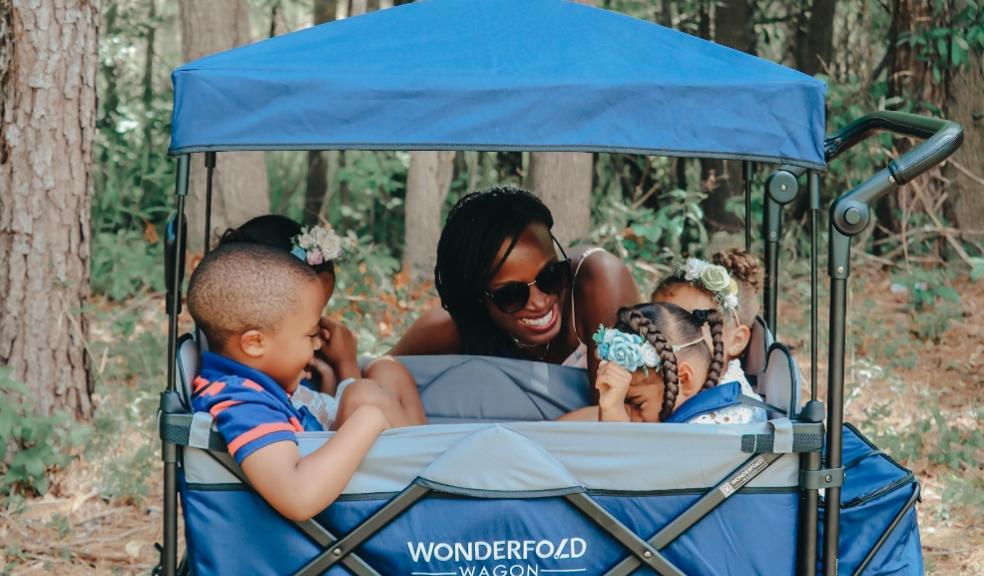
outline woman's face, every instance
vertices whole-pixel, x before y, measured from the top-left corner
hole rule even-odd
[[[513,313],[502,312],[489,298],[485,297],[485,305],[492,320],[496,326],[522,343],[532,346],[548,343],[558,335],[562,323],[561,304],[566,290],[558,294],[549,294],[542,291],[536,284],[530,287],[530,295],[524,307]],[[549,230],[544,224],[535,222],[526,227],[520,235],[509,255],[488,284],[487,290],[493,291],[510,282],[532,283],[544,266],[558,259]],[[508,249],[512,239],[508,237],[502,244],[494,261],[499,262]]]

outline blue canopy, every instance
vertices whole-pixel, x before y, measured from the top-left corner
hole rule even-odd
[[[611,151],[659,155],[734,158],[823,168],[824,83],[791,69],[639,19],[561,0],[426,0],[288,34],[206,57],[173,71],[175,94],[171,152],[290,149]]]

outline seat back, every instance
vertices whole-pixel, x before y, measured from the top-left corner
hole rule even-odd
[[[767,361],[767,366],[763,374],[758,380],[757,391],[768,404],[784,410],[787,416],[792,419],[798,414],[801,400],[801,386],[803,381],[800,369],[795,359],[788,348],[784,344],[776,342],[770,346]]]
[[[742,359],[742,365],[751,386],[758,392],[758,380],[765,373],[770,349],[774,341],[773,335],[762,318],[757,316],[751,326],[749,341]]]
[[[201,361],[201,356],[198,343],[192,334],[187,333],[178,338],[176,356],[177,390],[184,408],[191,412],[191,395],[193,388],[193,381],[200,371]]]
[[[523,360],[476,356],[442,355],[438,356],[406,356],[398,358],[412,374],[420,390],[422,403],[431,423],[473,421],[531,421],[550,420],[592,403],[586,370]]]

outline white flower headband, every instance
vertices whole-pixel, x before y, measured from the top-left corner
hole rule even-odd
[[[614,328],[607,328],[600,324],[598,329],[591,338],[596,344],[596,353],[599,360],[614,362],[630,372],[634,372],[640,368],[646,369],[659,367],[662,362],[654,346],[640,335],[624,332]],[[684,344],[670,347],[674,353],[687,347],[705,341],[703,337]]]
[[[312,266],[316,266],[336,259],[343,254],[343,241],[335,231],[328,225],[307,227],[302,229],[301,233],[292,239],[292,245],[291,254]]]
[[[736,313],[739,307],[737,282],[732,278],[725,267],[707,262],[701,259],[689,258],[677,269],[676,276],[681,278],[692,284],[698,285],[711,293],[723,312]]]

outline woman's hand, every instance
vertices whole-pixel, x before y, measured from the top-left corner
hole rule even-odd
[[[341,323],[323,316],[320,321],[321,331],[320,335],[322,342],[321,352],[334,370],[339,381],[348,378],[360,378],[361,374],[356,357],[357,349],[357,342],[353,333]]]
[[[605,361],[600,363],[595,382],[595,386],[599,392],[600,421],[631,421],[625,403],[627,391],[632,378],[632,374],[616,363]]]

